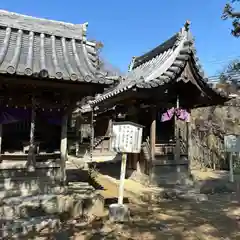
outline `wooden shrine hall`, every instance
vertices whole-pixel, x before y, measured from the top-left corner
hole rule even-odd
[[[191,130],[190,125],[191,113],[191,109],[199,107],[214,105],[221,105],[228,99],[225,94],[214,89],[208,81],[203,72],[196,55],[193,38],[189,29],[190,22],[186,22],[183,28],[162,44],[141,56],[133,58],[127,74],[122,79],[118,85],[95,97],[95,99],[89,102],[88,108],[94,110],[95,120],[95,124],[94,129],[96,138],[98,132],[104,132],[99,130],[105,124],[107,133],[109,126],[107,122],[124,120],[136,122],[144,126],[143,143],[142,154],[129,154],[128,159],[128,170],[131,172],[137,171],[148,176],[150,183],[154,184],[167,183],[174,183],[184,181],[188,173],[189,162],[191,159]],[[87,104],[81,110],[87,117]]]
[[[68,119],[77,102],[86,96],[94,96],[96,93],[100,93],[114,81],[106,72],[101,71],[99,61],[97,43],[92,41],[88,41],[86,36],[87,24],[73,24],[31,17],[0,10],[0,17],[0,139],[0,151],[1,155],[0,168],[0,176],[9,177],[15,168],[32,169],[36,174],[41,165],[44,169],[40,172],[46,174],[50,166],[55,166],[60,172],[60,180],[65,182],[65,164],[67,153],[67,137]]]

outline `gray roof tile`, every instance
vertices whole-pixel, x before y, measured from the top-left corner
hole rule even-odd
[[[81,81],[111,84],[114,80],[104,77],[108,74],[100,72],[99,67],[99,59],[96,47],[96,43],[87,41],[86,36],[86,30],[87,24],[72,24],[44,19],[40,19],[0,10],[0,74],[9,74],[24,75],[34,77],[42,77],[56,79],[62,79],[76,81]]]

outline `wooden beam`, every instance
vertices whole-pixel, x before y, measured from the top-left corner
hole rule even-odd
[[[111,118],[109,119],[108,130],[108,136],[110,136],[108,144],[108,151],[112,150],[111,149],[112,137],[112,123],[113,125],[112,121],[113,122]]]
[[[78,100],[81,99],[82,95],[78,93],[72,93],[64,92],[64,90],[60,91],[52,89],[51,91],[46,91],[43,89],[37,89],[33,88],[27,89],[23,88],[19,88],[12,89],[14,88],[5,88],[1,89],[0,87],[1,104],[10,107],[31,107],[32,103],[30,98],[33,94],[34,95],[38,106],[38,108],[55,109],[61,109],[65,106],[66,106],[70,103],[75,103],[75,106]],[[65,99],[65,101],[62,100]]]
[[[188,163],[188,169],[190,172],[190,165],[192,161],[192,145],[191,130],[191,118],[189,123],[188,121],[186,124],[187,126],[186,125],[187,129],[187,147]]]
[[[76,149],[75,154],[78,158],[79,154],[80,148],[79,150],[80,144],[80,120],[79,116],[76,120],[76,129],[75,127],[76,135],[76,140],[75,145]]]
[[[84,92],[85,95],[89,95],[91,93],[104,91],[104,90],[108,85],[105,84],[80,82],[78,81],[58,80],[54,79],[50,80],[44,79],[35,78],[21,77],[12,76],[6,77],[7,76],[2,77],[1,75],[0,79],[0,83],[3,83],[9,85],[15,86],[24,85],[27,87],[33,87],[38,88],[38,87],[58,89],[65,90],[73,92]]]
[[[32,98],[31,119],[30,128],[30,130],[29,151],[28,152],[28,164],[29,170],[34,170],[35,168],[36,163],[35,154],[35,136],[36,118],[36,103],[34,95]]]
[[[151,119],[152,119],[150,132],[150,136],[151,152],[151,159],[154,160],[155,158],[155,152],[156,136],[156,108],[152,108],[151,111]]]
[[[67,132],[68,116],[68,112],[66,111],[62,118],[61,131],[61,140],[60,147],[61,169],[62,179],[62,183],[65,184],[66,180],[66,169],[67,151]]]
[[[93,157],[94,143],[95,134],[94,129],[94,111],[92,108],[91,113],[91,119],[90,126],[91,130],[90,143],[90,160],[92,164]]]
[[[2,138],[3,130],[3,126],[4,125],[0,124],[0,155],[1,157],[2,149]]]
[[[178,123],[179,120],[178,119],[176,116],[176,113],[175,116],[175,136],[176,140],[175,153],[175,161],[178,163],[180,160],[180,129]],[[179,98],[177,95],[176,108],[177,109],[179,109]]]

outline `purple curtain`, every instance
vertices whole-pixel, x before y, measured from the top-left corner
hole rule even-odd
[[[167,110],[166,112],[162,114],[161,118],[161,122],[163,122],[171,120],[174,115],[175,110],[173,106],[172,108]]]
[[[58,125],[60,126],[61,124],[61,118],[54,117],[56,118],[48,118],[47,120],[49,124]]]
[[[61,125],[62,117],[63,113],[60,111],[41,111],[40,113],[43,118],[47,120],[46,121],[50,124],[57,125]]]
[[[176,115],[178,119],[186,122],[190,122],[190,114],[187,110],[183,109],[176,109]]]
[[[171,120],[174,115],[175,114],[177,118],[178,119],[182,121],[190,122],[190,114],[187,110],[179,108],[180,109],[176,109],[173,107],[170,109],[169,109],[161,115],[161,122],[163,122]]]
[[[0,107],[0,124],[7,124],[14,123],[20,121],[27,120],[25,119],[30,119],[31,114],[31,110],[30,109],[18,108],[14,108]],[[56,111],[52,110],[54,111],[40,111],[40,115],[45,119],[49,122],[48,123],[56,125],[61,125],[61,121],[63,113],[60,111]]]
[[[0,124],[7,124],[16,122],[25,120],[29,118],[30,117],[30,113],[29,109],[17,108],[0,108]]]

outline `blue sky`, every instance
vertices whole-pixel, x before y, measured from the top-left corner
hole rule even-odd
[[[240,56],[240,49],[239,47],[240,39],[236,39],[230,35],[231,25],[229,21],[222,21],[221,16],[222,10],[227,0],[142,0],[123,0],[117,1],[111,0],[93,1],[71,0],[6,0],[1,0],[0,4],[0,8],[7,10],[29,15],[76,23],[89,22],[88,34],[90,39],[95,39],[104,43],[104,48],[102,52],[103,57],[109,62],[123,71],[126,71],[132,56],[138,56],[156,46],[168,38],[180,29],[187,19],[191,21],[191,30],[195,38],[197,51],[198,55],[205,70],[208,75],[214,75],[231,59]]]

